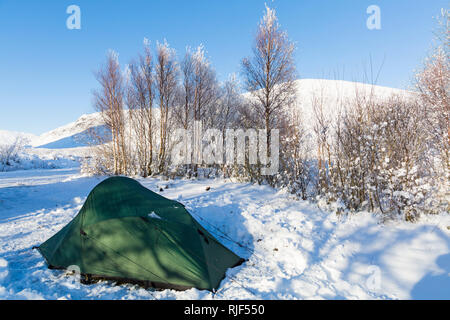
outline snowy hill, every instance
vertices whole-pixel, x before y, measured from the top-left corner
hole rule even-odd
[[[45,133],[36,138],[33,142],[33,147],[38,147],[54,149],[67,148],[73,148],[81,146],[86,146],[88,141],[88,129],[101,128],[103,124],[100,113],[84,114],[74,122],[68,124]]]
[[[298,99],[297,104],[300,109],[303,122],[308,129],[312,129],[314,121],[314,104],[321,104],[324,115],[333,122],[337,115],[340,107],[345,108],[347,102],[351,101],[358,96],[366,95],[367,96],[371,95],[375,100],[388,98],[393,95],[404,97],[412,94],[412,92],[404,90],[362,83],[339,80],[313,79],[302,79],[296,81]]]
[[[38,138],[36,135],[28,133],[19,132],[3,130],[0,130],[0,145],[8,145],[14,143],[18,138],[22,139],[25,143],[26,144],[32,144],[33,141]]]
[[[90,155],[88,146],[93,143],[89,132],[93,131],[98,135],[104,135],[108,133],[100,118],[100,114],[96,113],[82,116],[76,121],[43,134],[39,136],[33,134],[0,130],[0,151],[9,149],[15,144],[14,150],[9,159],[4,158],[7,153],[3,151],[3,155],[0,159],[0,171],[10,171],[41,168],[45,169],[71,167],[78,166],[80,158]]]
[[[94,113],[92,114],[83,115],[74,122],[65,125],[40,135],[36,135],[28,133],[0,130],[0,145],[13,143],[19,137],[23,139],[27,142],[26,145],[37,148],[57,149],[83,147],[88,145],[89,141],[88,131],[93,129],[99,132],[103,131],[104,126],[99,113]]]

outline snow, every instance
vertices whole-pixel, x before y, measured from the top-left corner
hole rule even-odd
[[[43,258],[33,247],[39,245],[58,231],[77,214],[91,189],[106,177],[86,177],[79,173],[79,168],[70,168],[0,172],[0,299],[213,299],[323,299],[450,299],[450,215],[424,216],[416,223],[389,221],[382,223],[380,217],[364,212],[348,216],[336,215],[306,201],[300,201],[283,191],[278,191],[266,186],[238,183],[223,179],[207,180],[164,180],[156,178],[137,179],[148,188],[166,197],[182,202],[195,218],[222,243],[247,260],[244,264],[229,270],[216,295],[195,289],[184,291],[165,290],[161,291],[148,290],[132,285],[114,285],[111,281],[88,285],[80,284],[76,275],[69,275],[65,272],[48,269]]]
[[[89,134],[94,131],[97,136],[108,137],[109,131],[105,125],[99,125],[97,126],[91,127],[81,132],[63,138],[59,138],[58,140],[47,143],[43,145],[38,146],[38,148],[57,149],[75,148],[79,147],[88,146],[92,143],[92,139]]]
[[[75,141],[73,142],[79,142],[79,144],[75,143],[70,144],[66,141],[66,146],[62,145],[56,147],[63,148],[73,148],[79,146],[86,146],[87,132],[90,128],[94,128],[102,126],[104,124],[101,117],[100,113],[93,113],[91,114],[84,114],[78,119],[74,122],[68,124],[50,131],[42,134],[36,139],[31,143],[35,147],[45,147],[45,146],[63,139],[70,140],[71,136]]]
[[[0,145],[13,143],[17,137],[23,138],[27,141],[29,146],[51,149],[72,148],[87,146],[88,134],[87,136],[88,130],[93,128],[102,131],[103,122],[99,113],[93,113],[91,114],[85,114],[81,116],[76,121],[57,128],[48,132],[38,135],[27,133],[3,130],[0,130]]]
[[[25,138],[30,144],[20,153],[20,163],[15,163],[5,172],[0,172],[0,299],[282,299],[450,299],[450,215],[424,216],[416,223],[401,221],[384,221],[371,213],[363,212],[348,216],[337,215],[306,201],[299,201],[287,193],[264,186],[233,182],[229,180],[165,180],[153,178],[137,179],[146,186],[168,198],[182,202],[193,216],[222,243],[247,260],[244,264],[229,270],[216,295],[195,289],[179,292],[171,290],[153,291],[130,285],[115,286],[110,281],[87,286],[80,284],[77,277],[61,271],[49,270],[40,254],[31,248],[42,243],[66,225],[80,210],[90,190],[106,177],[90,177],[80,174],[78,160],[89,155],[86,139],[88,130],[95,128],[102,130],[103,123],[98,113],[81,116],[77,121],[38,136],[30,134],[0,130],[0,145],[13,143],[17,137]],[[336,116],[341,102],[354,98],[357,92],[372,92],[378,97],[386,97],[392,94],[407,95],[407,91],[344,81],[304,79],[296,81],[304,125],[311,131],[313,124],[313,99],[322,98],[324,112],[331,122]],[[156,212],[149,212],[150,217],[159,218]]]
[[[0,145],[13,144],[18,138],[28,142],[29,144],[37,138],[37,136],[29,133],[17,132],[16,131],[0,130]]]
[[[37,169],[42,168],[62,168],[78,165],[80,158],[85,157],[90,155],[89,145],[93,143],[90,132],[94,132],[98,136],[109,136],[108,131],[102,122],[99,112],[87,115],[83,115],[76,121],[38,136],[32,134],[0,130],[0,147],[13,144],[18,137],[25,141],[24,146],[19,148],[17,156],[5,166],[0,164],[0,171],[7,171]]]
[[[297,103],[301,111],[303,123],[307,129],[312,131],[315,120],[314,104],[322,104],[323,112],[326,119],[333,125],[338,115],[340,109],[345,110],[346,102],[352,101],[358,96],[371,95],[376,99],[386,99],[393,95],[404,97],[411,95],[412,92],[404,90],[381,86],[355,82],[340,80],[316,79],[302,79],[296,80],[297,96],[298,96]]]

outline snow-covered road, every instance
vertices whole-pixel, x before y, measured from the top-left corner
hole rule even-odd
[[[153,179],[139,179],[147,188],[184,203],[193,216],[225,245],[249,261],[229,271],[214,299],[358,299],[395,298],[406,299],[441,298],[450,300],[450,215],[426,217],[414,224],[399,221],[380,224],[379,219],[368,213],[344,217],[323,211],[313,204],[296,200],[286,193],[263,186],[232,182],[228,180],[167,180]],[[74,276],[66,276],[62,271],[48,270],[42,257],[32,247],[38,245],[54,234],[75,216],[92,188],[104,178],[81,176],[77,167],[65,169],[15,171],[0,174],[0,299],[210,299],[214,297],[210,292],[193,289],[180,292],[169,290],[159,291],[147,290],[131,285],[116,286],[106,282],[90,285],[80,285]],[[210,191],[204,190],[208,186],[212,187]],[[167,186],[162,193],[158,190]]]

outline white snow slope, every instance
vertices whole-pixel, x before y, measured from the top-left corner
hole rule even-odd
[[[318,105],[322,105],[323,112],[326,119],[330,121],[331,125],[334,125],[340,109],[344,110],[356,97],[370,97],[374,101],[378,101],[383,99],[387,99],[392,96],[405,97],[411,96],[413,92],[400,89],[349,81],[339,80],[315,79],[301,79],[296,81],[297,97],[297,104],[301,111],[303,124],[307,129],[312,130],[315,120],[314,104]]]
[[[83,137],[79,137],[78,141],[69,139],[71,137],[78,135],[83,135],[87,138],[86,130],[100,126],[104,124],[99,113],[94,113],[90,114],[84,114],[74,122],[68,124],[42,134],[31,142],[34,147],[46,147],[46,145],[50,145],[58,141],[65,142],[59,144],[56,148],[72,148],[80,146],[85,146],[85,141],[83,141]]]
[[[12,144],[19,138],[29,143],[34,140],[37,139],[37,136],[33,134],[20,132],[4,130],[0,130],[0,145],[8,145]]]
[[[0,166],[0,171],[9,171],[44,168],[62,168],[68,166],[75,166],[79,161],[79,159],[89,155],[91,151],[89,148],[92,139],[88,132],[94,130],[98,134],[106,134],[107,130],[103,124],[99,113],[92,113],[94,114],[83,115],[76,121],[38,136],[31,134],[2,130],[0,130],[0,146],[13,144],[17,138],[21,138],[24,147],[19,150],[17,161],[5,167]]]
[[[169,186],[160,194],[183,203],[195,218],[221,242],[235,252],[248,260],[240,266],[229,270],[214,298],[221,299],[450,299],[450,215],[424,217],[415,224],[398,221],[381,224],[378,218],[368,213],[360,213],[346,217],[339,217],[307,202],[296,200],[286,193],[263,186],[220,180],[176,180],[164,181],[151,178],[139,180],[150,189],[159,193],[159,187]],[[31,248],[40,244],[58,231],[76,215],[91,189],[104,178],[82,176],[76,168],[47,170],[31,170],[0,173],[0,299],[213,299],[212,293],[195,289],[180,292],[171,290],[153,291],[130,285],[114,285],[111,281],[82,286],[75,276],[70,276],[61,271],[49,270],[40,254]],[[210,191],[204,190],[208,186],[212,187]]]
[[[103,122],[99,113],[93,113],[91,114],[86,114],[81,116],[76,121],[39,135],[35,135],[28,133],[17,132],[4,130],[0,130],[0,145],[13,143],[17,136],[24,139],[29,147],[49,149],[70,149],[87,146],[89,138],[87,130],[103,126]]]

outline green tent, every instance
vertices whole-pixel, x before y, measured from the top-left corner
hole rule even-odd
[[[51,238],[38,247],[50,268],[65,269],[71,266],[78,266],[85,281],[89,282],[101,279],[109,279],[121,282],[137,283],[147,287],[170,288],[182,290],[194,287],[209,290],[217,289],[228,268],[241,264],[244,260],[222,245],[197,222],[179,202],[167,199],[149,190],[133,179],[122,177],[111,177],[100,183],[92,190],[82,208],[75,218]]]

